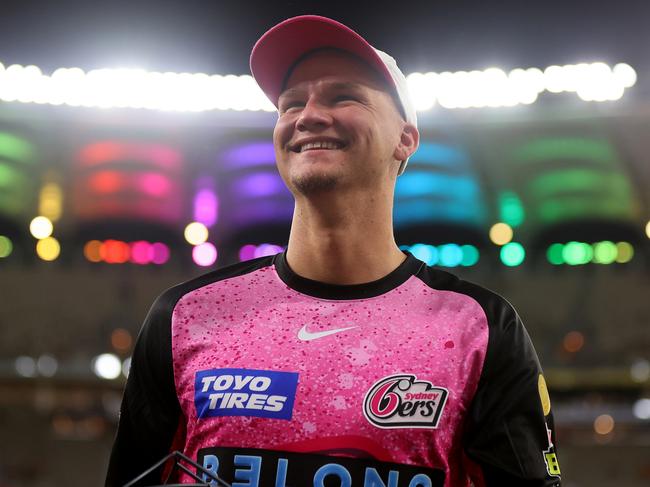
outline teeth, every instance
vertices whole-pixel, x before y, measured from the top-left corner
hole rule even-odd
[[[318,142],[313,142],[305,144],[299,147],[299,152],[302,152],[306,150],[315,149],[336,149],[340,148],[340,144],[334,142],[324,141]]]

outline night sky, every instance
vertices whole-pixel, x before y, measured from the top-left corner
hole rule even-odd
[[[0,1],[0,63],[36,64],[47,74],[59,67],[79,66],[85,70],[102,67],[140,67],[148,70],[202,72],[213,74],[247,74],[250,47],[267,28],[288,17],[306,13],[326,15],[345,23],[365,36],[372,44],[396,57],[404,71],[479,69],[496,66],[506,69],[601,60],[611,64],[627,62],[641,72],[650,68],[648,49],[650,45],[650,1],[634,0],[604,2],[577,0],[535,2],[529,1],[443,1],[413,2],[406,0],[386,2],[245,1],[198,0],[94,1]]]

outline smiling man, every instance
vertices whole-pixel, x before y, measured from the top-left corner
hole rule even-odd
[[[295,198],[295,209],[286,252],[226,267],[168,290],[159,297],[147,317],[135,348],[106,485],[121,486],[171,450],[180,450],[229,483],[239,486],[435,487],[476,486],[560,486],[550,399],[535,351],[517,313],[503,297],[429,266],[398,249],[393,236],[392,207],[395,182],[420,142],[415,113],[406,93],[406,80],[393,59],[338,22],[318,16],[300,16],[278,24],[261,37],[252,51],[251,68],[255,79],[279,110],[273,137],[279,173]],[[137,485],[160,484],[160,469]]]
[[[287,254],[292,269],[303,277],[334,284],[357,284],[379,279],[394,270],[406,258],[394,241],[391,216],[394,186],[400,166],[417,148],[419,136],[414,120],[409,123],[403,119],[386,83],[377,72],[357,57],[340,50],[323,49],[310,54],[291,68],[284,89],[277,100],[279,116],[274,133],[274,143],[279,172],[296,199],[296,205]],[[334,260],[341,265],[332,266]]]

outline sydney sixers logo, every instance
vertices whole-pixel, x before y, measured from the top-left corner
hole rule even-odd
[[[448,396],[448,390],[444,388],[435,386],[427,381],[418,381],[415,375],[409,374],[397,374],[382,379],[375,383],[365,396],[364,405],[364,416],[374,425],[381,428],[402,428],[406,427],[419,428],[437,428],[441,416]]]

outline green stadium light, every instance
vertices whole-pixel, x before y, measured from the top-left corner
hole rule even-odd
[[[500,257],[503,264],[510,267],[518,266],[524,261],[525,257],[525,249],[520,243],[516,242],[510,242],[502,247],[500,253]]]
[[[604,171],[600,168],[565,168],[547,172],[537,177],[528,184],[529,193],[539,200],[559,194],[564,194],[583,191],[602,193],[610,197],[626,197],[631,190],[631,184],[626,175],[610,170]]]
[[[617,253],[616,262],[619,263],[627,263],[632,259],[634,255],[634,251],[633,247],[630,243],[626,242],[618,242],[616,245],[617,249]]]
[[[547,254],[547,258],[550,263],[554,265],[561,265],[565,263],[565,261],[563,257],[563,253],[564,245],[560,243],[555,243],[548,247]]]
[[[7,237],[5,236],[0,236],[0,258],[6,258],[12,253],[13,247],[11,240]]]
[[[0,161],[0,188],[12,188],[17,189],[16,186],[24,187],[25,183],[25,176],[20,172],[15,169],[10,165],[5,162]]]
[[[603,241],[597,243],[593,245],[593,251],[594,255],[593,262],[601,264],[610,264],[616,261],[617,255],[618,253],[616,245],[610,241]]]
[[[593,261],[594,255],[594,249],[592,245],[587,243],[582,243],[583,249],[584,257],[581,263],[582,264],[586,264]]]
[[[591,262],[599,264],[611,264],[615,262],[623,263],[628,262],[632,257],[634,253],[633,247],[628,242],[619,242],[617,245],[610,241],[603,241],[592,244],[582,242],[572,241],[565,244],[557,243],[551,245],[547,251],[547,257],[550,263],[557,265],[565,264],[572,265],[583,265]]]
[[[24,162],[32,162],[33,154],[33,150],[32,145],[23,139],[9,133],[0,132],[0,157],[7,159]]]
[[[619,199],[613,198],[599,194],[587,196],[586,194],[579,194],[558,196],[551,199],[547,199],[538,205],[537,212],[541,219],[545,222],[552,222],[591,215],[606,216],[613,218],[619,218],[628,217],[634,214],[634,208],[631,193]]]
[[[525,144],[516,149],[513,153],[513,158],[518,161],[525,162],[533,162],[563,159],[577,159],[590,161],[607,165],[617,162],[618,158],[613,146],[606,140],[574,137],[559,137],[557,138],[543,138],[532,141]]]
[[[565,262],[569,265],[578,265],[582,264],[586,257],[586,253],[584,245],[580,242],[572,241],[566,244],[563,249],[562,256]]]

